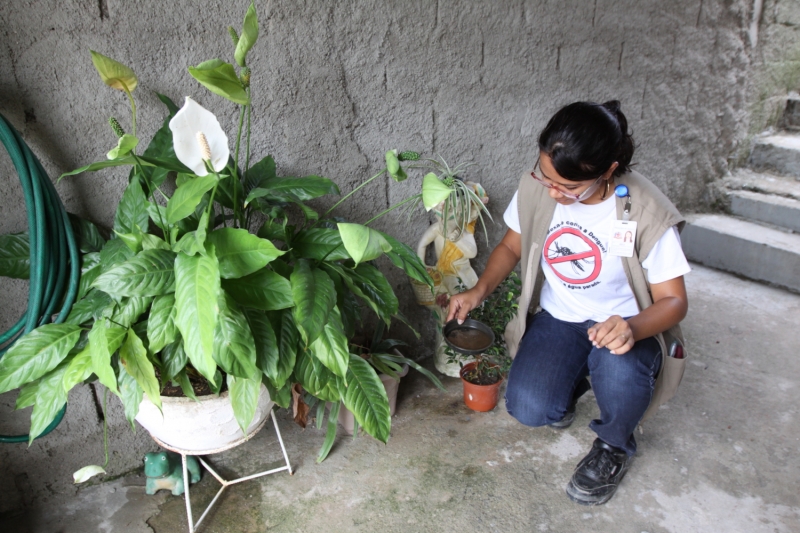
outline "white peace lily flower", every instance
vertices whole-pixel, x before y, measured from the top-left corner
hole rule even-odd
[[[204,108],[189,97],[186,97],[185,104],[170,121],[169,125],[173,135],[173,143],[175,152],[178,159],[198,176],[204,176],[208,174],[204,160],[209,160],[215,171],[220,172],[227,165],[230,155],[228,144],[228,138],[214,114]]]

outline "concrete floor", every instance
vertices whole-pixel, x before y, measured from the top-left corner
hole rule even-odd
[[[229,488],[200,531],[217,532],[425,532],[520,531],[646,533],[724,532],[729,533],[788,533],[800,531],[800,461],[796,460],[800,441],[800,358],[796,357],[800,341],[800,296],[750,282],[696,265],[687,279],[690,297],[690,314],[684,323],[691,356],[680,392],[637,437],[640,451],[616,496],[605,506],[592,508],[575,505],[563,493],[573,467],[589,448],[595,435],[585,426],[598,412],[591,393],[579,401],[576,422],[568,431],[524,427],[508,416],[501,404],[492,413],[473,413],[463,406],[460,381],[446,378],[447,393],[441,393],[416,375],[404,379],[388,446],[363,436],[355,440],[342,435],[324,464],[314,462],[324,433],[314,428],[300,429],[284,409],[276,412],[296,475],[280,473]],[[163,491],[154,496],[145,495],[142,473],[80,489],[78,496],[35,502],[24,513],[0,519],[0,532],[178,532],[187,530],[183,499]],[[280,465],[281,455],[273,430],[268,425],[252,441],[209,460],[231,477]],[[214,496],[219,484],[207,473],[192,490],[196,510]]]

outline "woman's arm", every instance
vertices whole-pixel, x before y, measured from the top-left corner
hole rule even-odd
[[[680,322],[686,315],[688,308],[688,303],[683,276],[681,276],[664,282],[650,285],[654,304],[633,317],[626,321],[619,316],[613,316],[604,322],[596,324],[588,330],[589,338],[597,348],[607,347],[612,353],[620,355],[629,351],[636,341],[650,337],[667,330]]]
[[[501,241],[491,253],[484,271],[473,289],[451,296],[447,321],[457,318],[460,324],[466,318],[468,313],[477,306],[502,282],[515,267],[520,260],[521,252],[521,235],[509,228]]]

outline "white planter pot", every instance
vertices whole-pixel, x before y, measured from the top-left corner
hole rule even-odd
[[[264,422],[274,404],[271,400],[266,388],[262,383],[254,419],[250,424],[246,433],[243,433],[236,420],[226,391],[218,395],[200,396],[198,402],[186,397],[161,397],[163,414],[146,396],[141,403],[136,419],[151,435],[170,447],[191,452],[208,452],[226,447],[252,433]]]

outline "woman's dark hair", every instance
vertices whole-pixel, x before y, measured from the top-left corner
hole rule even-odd
[[[563,107],[552,117],[540,135],[538,141],[539,149],[550,157],[554,167],[558,174],[568,180],[577,181],[595,179],[604,173],[615,161],[619,164],[612,175],[618,176],[630,170],[630,163],[635,149],[633,138],[628,132],[627,119],[621,111],[619,101],[612,100],[601,104],[590,102],[576,102]]]

